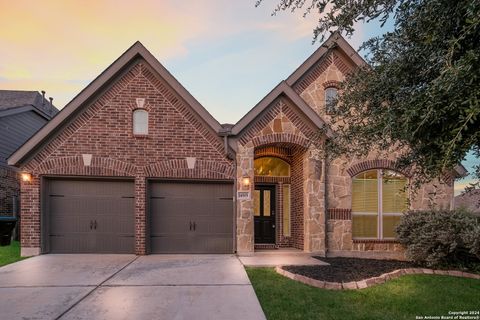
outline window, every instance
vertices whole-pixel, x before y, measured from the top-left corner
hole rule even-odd
[[[354,177],[352,183],[352,230],[354,238],[379,239],[390,239],[395,238],[395,227],[398,223],[402,215],[407,209],[407,195],[406,191],[407,179],[402,175],[394,171],[381,169],[382,170],[372,170],[361,173]]]
[[[254,160],[254,174],[260,176],[269,176],[286,177],[290,176],[290,165],[285,161],[281,159],[274,157],[261,157],[263,158],[258,158]]]
[[[334,113],[336,109],[338,94],[337,88],[333,87],[329,87],[325,89],[325,101],[326,113],[329,114]]]
[[[138,135],[147,135],[148,133],[148,113],[146,110],[138,109],[133,112],[133,134]]]
[[[284,184],[283,187],[283,235],[287,237],[291,236],[291,214],[290,185],[288,184]]]

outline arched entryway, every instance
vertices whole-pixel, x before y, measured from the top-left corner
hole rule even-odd
[[[287,247],[293,247],[303,250],[303,188],[302,184],[303,178],[303,156],[305,152],[305,148],[292,144],[284,144],[280,145],[257,146],[254,151],[254,186],[253,196],[254,226],[254,247],[258,249]]]

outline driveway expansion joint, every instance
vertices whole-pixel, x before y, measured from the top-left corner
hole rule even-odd
[[[134,259],[130,261],[121,268],[112,274],[99,284],[93,287],[93,289],[88,292],[82,297],[72,305],[60,314],[59,316],[55,318],[55,320],[59,320],[81,302],[87,298],[89,296],[96,290],[109,280],[126,268],[134,262],[140,257],[136,255]]]

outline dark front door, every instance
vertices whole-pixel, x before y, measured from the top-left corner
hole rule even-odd
[[[267,185],[259,185],[255,186],[254,195],[254,227],[255,243],[275,243],[275,186]]]

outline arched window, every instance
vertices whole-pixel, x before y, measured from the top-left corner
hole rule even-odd
[[[352,183],[352,230],[353,238],[378,239],[391,239],[395,238],[395,227],[398,223],[402,215],[407,209],[407,178],[393,170],[379,169],[362,172],[354,177]]]
[[[325,103],[326,113],[329,114],[334,113],[336,110],[338,96],[338,92],[337,88],[333,87],[329,87],[325,89]]]
[[[148,133],[148,112],[142,109],[138,109],[133,111],[133,134],[138,135],[147,135]]]
[[[254,160],[254,174],[258,176],[267,176],[286,177],[290,177],[290,165],[285,161],[279,158],[273,157],[262,157]]]

